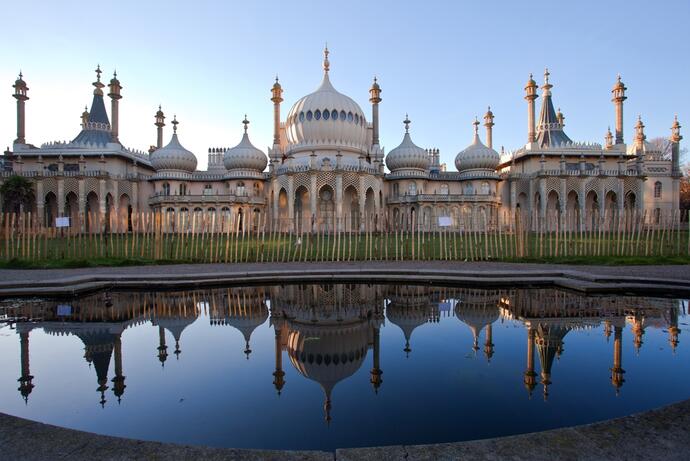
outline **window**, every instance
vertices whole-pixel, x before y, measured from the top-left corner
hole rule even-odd
[[[245,184],[242,182],[238,182],[237,184],[236,191],[236,195],[241,196],[245,195]]]
[[[357,114],[355,114],[354,119],[355,119],[355,123],[358,124],[359,124],[359,115]]]
[[[304,121],[305,117],[305,116],[304,112],[300,112],[299,117],[299,121],[302,122]]]
[[[408,185],[408,194],[411,195],[417,195],[417,188],[416,183],[413,182]]]
[[[353,114],[350,112],[348,112],[347,117],[348,122],[352,122],[353,120]]]
[[[184,207],[183,206],[180,210],[180,212],[187,212],[189,211],[188,208]]]
[[[211,184],[205,184],[203,194],[206,195],[213,195],[213,191],[212,186]]]
[[[324,120],[328,120],[330,117],[330,113],[328,109],[325,109],[323,113],[323,116]]]
[[[393,184],[393,197],[398,197],[399,195],[399,185],[397,182]]]
[[[441,195],[448,195],[449,193],[449,188],[448,184],[441,184],[440,191]]]
[[[344,121],[346,120],[347,116],[347,115],[344,110],[341,110],[340,113],[340,119]]]
[[[175,211],[174,208],[170,207],[169,206],[166,210],[167,213],[173,213]]]
[[[333,120],[337,120],[338,116],[338,111],[334,109],[331,113],[331,117]]]
[[[658,181],[654,183],[654,198],[661,198],[662,196],[662,183]]]
[[[253,184],[253,188],[254,196],[259,196],[260,192],[260,186],[258,182],[256,182]]]
[[[312,120],[313,116],[313,115],[311,111],[307,111],[306,116],[307,120],[310,121]]]
[[[481,183],[481,194],[484,195],[489,195],[490,193],[490,186],[488,182],[485,181]]]
[[[179,185],[179,195],[187,195],[187,188],[186,184],[183,183]]]
[[[314,114],[314,117],[316,120],[320,120],[321,116],[321,111],[317,109]]]
[[[170,184],[166,182],[167,183],[163,183],[162,188],[162,192],[164,196],[169,196],[170,194]]]
[[[79,165],[77,164],[65,164],[64,167],[64,171],[69,172],[78,172],[79,170]]]
[[[201,212],[203,211],[202,208],[199,207],[195,207],[194,210],[194,212]]]

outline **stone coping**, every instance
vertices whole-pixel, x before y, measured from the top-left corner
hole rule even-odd
[[[72,296],[105,289],[128,290],[156,290],[189,289],[227,285],[292,283],[307,282],[425,283],[443,285],[499,288],[506,287],[554,287],[576,291],[586,294],[610,294],[617,293],[664,296],[690,296],[690,266],[633,266],[627,267],[502,264],[504,263],[380,262],[373,261],[364,263],[321,263],[209,264],[174,266],[139,266],[115,268],[103,267],[84,269],[24,270],[0,270],[0,297]]]
[[[0,413],[0,459],[37,460],[67,458],[71,460],[92,460],[158,459],[175,460],[197,459],[220,460],[339,460],[348,461],[371,460],[457,460],[461,459],[488,460],[504,459],[538,461],[589,459],[608,460],[621,459],[636,460],[649,459],[686,460],[690,453],[690,399],[653,410],[597,423],[505,437],[463,442],[422,445],[400,445],[380,447],[338,449],[334,452],[231,449],[189,446],[112,437],[58,427]]]

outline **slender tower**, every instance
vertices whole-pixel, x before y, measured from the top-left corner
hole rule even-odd
[[[615,144],[624,144],[623,127],[623,103],[627,98],[624,93],[627,89],[621,80],[620,73],[617,77],[617,81],[612,90],[612,101],[615,106],[616,119],[615,128]]]
[[[29,89],[24,81],[22,72],[20,71],[18,78],[13,86],[15,92],[13,96],[17,101],[17,138],[14,142],[18,144],[26,144],[25,135],[25,102],[30,98],[26,95]]]
[[[383,373],[380,367],[380,329],[377,327],[373,329],[373,367],[370,372],[370,382],[373,386],[375,394],[378,394],[378,390],[381,385],[383,381],[381,377]]]
[[[272,94],[271,100],[274,105],[274,137],[273,142],[274,146],[280,146],[280,105],[283,100],[282,95],[283,91],[281,86],[279,82],[278,76],[276,74],[275,82],[271,90]]]
[[[616,395],[620,394],[620,389],[624,382],[623,374],[625,373],[622,367],[622,327],[618,326],[614,326],[614,346],[613,367],[610,369],[611,373],[611,382],[616,391]]]
[[[155,124],[154,124],[157,128],[157,141],[156,148],[159,149],[163,146],[163,128],[165,125],[165,116],[162,110],[161,105],[159,105],[159,108],[155,115]]]
[[[488,147],[491,148],[493,144],[492,139],[492,129],[494,125],[494,115],[491,110],[489,106],[485,115],[484,116],[484,121],[485,121],[484,125],[486,128],[486,142]]]
[[[373,83],[369,91],[370,95],[370,99],[369,100],[372,104],[372,123],[373,127],[372,138],[372,145],[379,145],[379,104],[382,100],[380,96],[382,90],[381,90],[376,77],[374,77]]]
[[[680,130],[681,126],[678,121],[677,114],[674,118],[674,122],[671,128],[671,134],[670,139],[671,143],[672,165],[672,176],[676,179],[681,177],[682,175],[680,168],[680,142],[683,138],[680,134]]]
[[[21,375],[18,381],[20,385],[18,389],[26,402],[28,401],[28,397],[35,386],[33,385],[32,381],[34,377],[30,374],[29,345],[29,330],[19,332],[20,339],[21,367]]]
[[[116,71],[113,72],[113,77],[110,81],[109,86],[110,91],[108,95],[111,99],[111,140],[116,143],[119,143],[119,101],[122,97],[120,93],[122,88],[118,79]]]
[[[525,99],[528,103],[528,144],[534,143],[536,141],[535,118],[535,101],[538,96],[537,91],[537,85],[533,78],[532,74],[530,73],[528,81],[525,87],[525,93],[526,91]]]
[[[284,379],[285,373],[282,366],[282,338],[281,334],[282,330],[282,326],[274,325],[275,333],[275,370],[273,374],[274,378],[273,384],[279,396],[280,395],[285,384],[285,380]]]
[[[535,334],[535,329],[531,326],[528,328],[527,347],[527,367],[524,373],[524,378],[523,380],[525,387],[528,391],[530,398],[534,389],[536,386],[536,377],[537,375],[534,370],[534,356]]]
[[[121,401],[121,398],[124,393],[125,388],[128,387],[125,384],[125,377],[122,370],[122,353],[121,334],[117,334],[114,344],[115,373],[113,380],[112,378],[113,386],[113,391],[118,400],[118,405]]]

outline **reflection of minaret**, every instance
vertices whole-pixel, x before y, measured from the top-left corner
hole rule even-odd
[[[274,378],[273,383],[277,391],[278,395],[280,395],[285,383],[284,378],[285,373],[282,368],[282,334],[281,336],[282,329],[275,326],[275,370],[273,374]]]
[[[32,384],[33,377],[30,373],[29,348],[29,336],[30,330],[19,332],[20,338],[21,364],[21,375],[18,381],[20,383],[18,388],[25,402],[28,402],[28,397],[34,387],[33,382]]]
[[[494,345],[492,342],[492,324],[488,324],[486,331],[486,335],[484,347],[484,353],[488,361],[490,361],[494,353],[494,348],[493,350]]]
[[[122,396],[126,387],[125,383],[125,377],[122,373],[122,353],[121,334],[117,334],[114,345],[115,372],[115,376],[112,380],[113,384],[113,392],[117,398],[119,404]]]
[[[680,333],[680,329],[678,327],[678,309],[672,309],[670,313],[671,316],[668,329],[669,335],[669,344],[671,345],[673,353],[675,353],[679,341],[678,337]]]
[[[373,386],[374,390],[376,394],[383,381],[381,377],[383,373],[380,367],[380,329],[376,326],[373,330],[373,367],[370,373],[371,377],[370,381]]]
[[[614,349],[613,366],[611,369],[611,381],[616,390],[616,395],[620,393],[620,388],[624,382],[623,375],[625,372],[622,368],[622,332],[623,328],[620,326],[615,326],[614,339]]]
[[[636,354],[638,354],[643,342],[642,338],[645,332],[644,331],[643,319],[636,315],[633,320],[632,325],[632,332],[634,336],[633,341],[634,346]]]
[[[159,345],[157,349],[158,351],[158,358],[161,363],[162,368],[168,356],[165,335],[165,331],[163,327],[159,325]]]
[[[548,397],[548,387],[551,383],[550,378],[554,358],[562,351],[563,343],[563,339],[569,330],[565,327],[554,324],[544,324],[540,323],[537,328],[535,341],[539,355],[541,368],[541,383],[543,386],[543,393],[545,401]]]
[[[527,368],[524,374],[524,384],[529,393],[530,399],[533,391],[536,386],[536,377],[537,375],[534,371],[534,352],[535,336],[535,332],[534,328],[530,326],[528,330],[527,355]]]
[[[607,344],[609,341],[609,339],[611,335],[612,330],[611,329],[611,322],[608,320],[605,321],[604,330],[604,334],[606,338]]]

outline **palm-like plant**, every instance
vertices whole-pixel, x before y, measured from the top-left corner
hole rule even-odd
[[[18,175],[12,175],[0,186],[0,196],[2,196],[2,204],[4,212],[20,212],[23,208],[30,207],[33,194],[33,184],[27,179]]]

